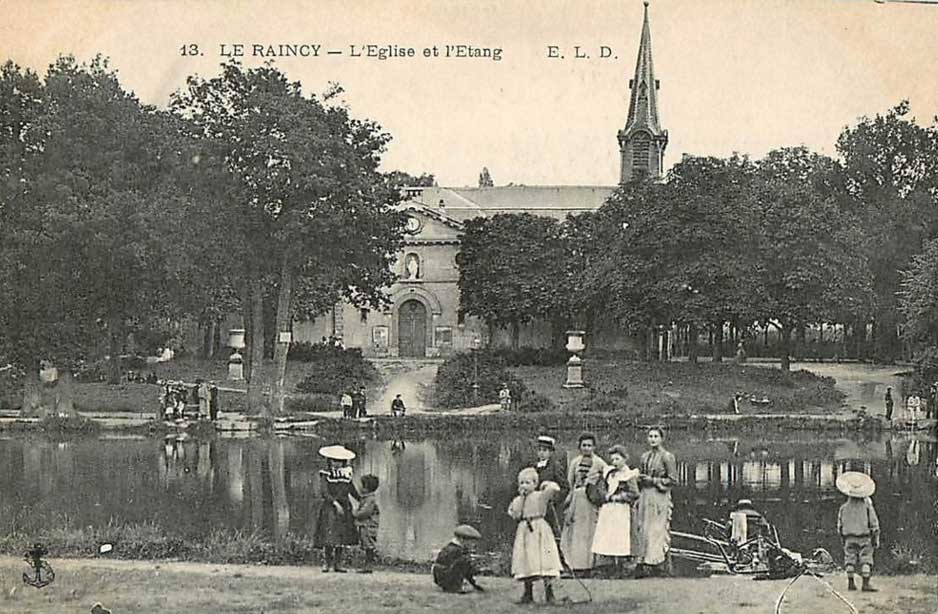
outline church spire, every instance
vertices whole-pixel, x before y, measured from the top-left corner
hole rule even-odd
[[[658,111],[658,96],[659,82],[654,76],[648,8],[649,2],[644,1],[644,18],[634,76],[629,85],[631,91],[628,115],[625,127],[618,132],[621,161],[620,183],[624,183],[645,177],[660,178],[662,174],[664,153],[668,140],[667,131],[661,129]]]

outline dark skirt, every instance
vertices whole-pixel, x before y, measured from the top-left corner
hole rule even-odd
[[[331,502],[324,500],[318,512],[316,530],[314,536],[314,543],[316,547],[327,547],[357,545],[358,541],[358,532],[349,507],[343,506],[343,512],[339,513]]]

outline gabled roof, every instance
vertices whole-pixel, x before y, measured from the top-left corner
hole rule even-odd
[[[601,207],[615,190],[616,186],[533,186],[512,185],[479,188],[469,187],[426,187],[408,203],[417,203],[428,210],[437,211],[454,221],[463,221],[475,217],[490,216],[502,213],[527,213],[563,219],[566,215],[593,211]]]
[[[438,208],[433,208],[413,199],[401,203],[397,208],[401,211],[409,211],[424,215],[454,229],[462,231],[463,227],[462,222],[448,215]]]

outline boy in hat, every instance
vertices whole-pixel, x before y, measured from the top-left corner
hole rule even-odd
[[[460,525],[454,530],[454,539],[440,551],[431,569],[432,576],[435,584],[442,588],[445,592],[454,593],[463,593],[463,580],[467,581],[476,590],[480,592],[484,590],[476,581],[474,577],[478,571],[471,557],[471,553],[481,536],[476,529],[468,525]]]
[[[870,585],[874,550],[880,546],[880,529],[877,515],[870,497],[875,492],[875,483],[868,475],[858,472],[845,472],[838,477],[836,483],[837,489],[849,498],[839,509],[836,527],[844,542],[845,568],[848,580],[848,590],[856,590],[854,579],[855,568],[859,563],[862,580],[862,591],[869,592],[878,591]]]
[[[554,455],[556,442],[553,437],[542,435],[536,438],[537,460],[534,466],[537,471],[539,479],[538,488],[543,483],[548,481],[556,483],[561,491],[552,499],[545,516],[557,540],[559,541],[561,529],[561,518],[556,509],[555,501],[564,502],[569,492],[569,483],[566,476],[566,468],[560,465]]]

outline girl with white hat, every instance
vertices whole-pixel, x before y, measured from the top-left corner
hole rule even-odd
[[[320,492],[323,500],[319,510],[314,538],[314,545],[323,549],[323,572],[333,571],[342,573],[346,570],[341,567],[344,547],[357,544],[358,536],[352,512],[352,497],[357,501],[362,499],[352,481],[352,468],[348,465],[349,461],[355,458],[355,453],[339,445],[322,447],[318,453],[327,459],[328,467],[319,471],[320,481]]]

